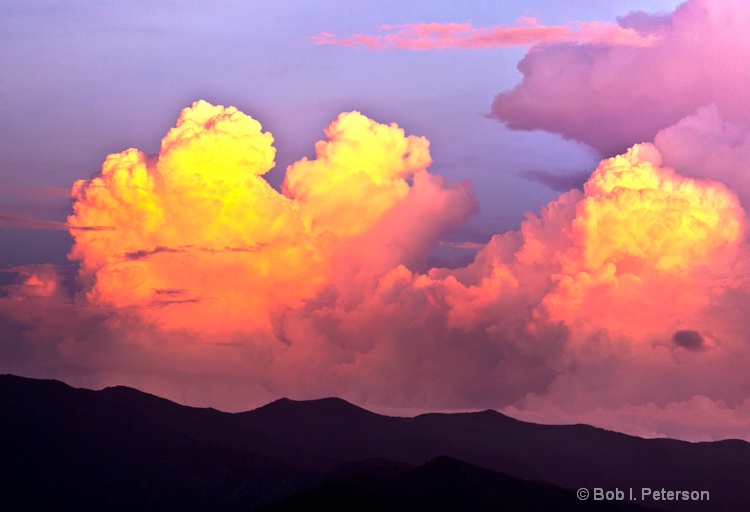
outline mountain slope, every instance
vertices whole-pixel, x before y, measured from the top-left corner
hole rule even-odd
[[[0,502],[5,510],[241,510],[273,502],[315,482],[314,473],[285,462],[258,455],[241,446],[202,441],[158,424],[126,403],[110,400],[106,393],[75,389],[56,381],[40,381],[2,376],[0,380]],[[168,407],[182,407],[168,402]]]
[[[553,426],[521,422],[494,411],[448,414],[426,414],[413,418],[371,417],[367,414],[341,414],[312,406],[319,401],[297,402],[286,400],[270,411],[267,406],[240,415],[259,432],[302,448],[312,454],[325,454],[343,460],[360,460],[370,457],[379,457],[421,465],[435,457],[444,455],[518,478],[545,481],[567,488],[634,489],[637,496],[642,488],[697,491],[709,491],[712,505],[726,511],[745,511],[750,500],[750,489],[746,484],[750,468],[750,443],[734,440],[705,443],[692,443],[668,439],[644,439],[583,425]],[[705,510],[705,502],[665,501],[647,504],[670,510]]]
[[[493,411],[453,414],[428,414],[409,419],[377,415],[336,398],[300,402],[282,399],[255,410],[237,414],[187,407],[122,386],[98,391],[72,388],[59,382],[0,375],[0,502],[15,510],[72,510],[76,509],[143,510],[252,510],[304,495],[311,499],[323,489],[336,489],[361,501],[361,491],[374,500],[392,497],[395,490],[421,486],[443,490],[444,474],[457,471],[496,483],[498,473],[566,488],[634,489],[637,497],[641,488],[709,491],[711,510],[745,511],[750,498],[746,475],[750,474],[750,444],[739,440],[697,444],[665,439],[643,439],[582,425],[548,426],[521,422]],[[676,511],[707,510],[706,502],[650,501],[641,504]],[[421,483],[417,475],[432,474]],[[453,503],[449,495],[440,502]]]
[[[387,510],[393,512],[429,511],[434,512],[512,511],[517,512],[565,512],[569,511],[616,512],[656,510],[627,501],[618,502],[580,501],[574,491],[544,483],[521,480],[493,471],[479,468],[457,460],[442,456],[409,470],[391,471],[390,475],[377,468],[370,474],[365,473],[360,467],[358,471],[339,472],[313,488],[301,492],[268,508],[263,512],[300,512],[310,510],[373,512]]]

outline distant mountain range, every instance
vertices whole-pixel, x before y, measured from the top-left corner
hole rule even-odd
[[[750,443],[734,440],[699,444],[667,439],[643,439],[583,425],[551,426],[522,422],[493,411],[450,414],[425,414],[410,419],[378,415],[336,398],[307,401],[279,400],[252,411],[232,414],[209,409],[186,407],[130,388],[115,387],[97,391],[73,388],[61,382],[2,375],[0,379],[0,509],[5,510],[61,510],[300,511],[304,510],[349,511],[646,511],[747,511],[750,507]],[[640,499],[643,487],[656,491],[707,491],[709,500],[695,501],[682,492],[671,500]],[[596,487],[620,499],[594,500]],[[587,488],[591,496],[581,501],[575,493],[578,488]]]

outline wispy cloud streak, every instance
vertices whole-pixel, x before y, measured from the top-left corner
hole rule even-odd
[[[58,231],[92,231],[113,230],[116,228],[109,226],[73,226],[62,222],[36,219],[29,217],[6,212],[0,212],[0,223],[8,223],[29,229],[57,230]]]
[[[473,27],[471,23],[415,23],[396,25],[383,25],[379,27],[380,33],[366,35],[358,34],[342,39],[331,33],[323,32],[311,38],[317,45],[361,46],[374,50],[427,50],[499,48],[561,43],[585,43],[642,47],[651,45],[659,40],[659,36],[655,34],[644,35],[631,28],[626,28],[614,23],[604,22],[593,22],[553,26],[541,25],[535,18],[525,17],[512,26],[498,26],[479,28]]]

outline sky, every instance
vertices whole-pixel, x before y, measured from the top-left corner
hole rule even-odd
[[[546,423],[585,423],[646,437],[669,436],[692,441],[750,437],[750,320],[750,267],[746,215],[750,194],[749,42],[750,9],[740,0],[521,2],[367,2],[320,0],[305,2],[3,2],[0,6],[0,275],[0,372],[59,380],[88,388],[125,384],[190,405],[240,412],[282,397],[302,399],[338,396],[387,415],[494,408],[521,419]]]

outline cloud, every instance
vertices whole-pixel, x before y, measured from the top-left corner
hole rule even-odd
[[[469,184],[452,184],[430,173],[429,141],[353,112],[342,114],[328,126],[312,157],[290,164],[280,192],[262,178],[274,162],[273,139],[255,120],[233,108],[198,102],[183,111],[154,158],[132,149],[107,157],[100,172],[73,185],[70,227],[109,226],[109,230],[75,230],[71,258],[80,264],[73,279],[52,265],[13,268],[0,282],[1,370],[28,375],[61,378],[78,386],[131,385],[189,404],[243,410],[282,396],[307,399],[335,394],[380,411],[503,407],[538,419],[577,418],[638,433],[717,437],[736,434],[746,415],[750,326],[746,319],[750,282],[745,212],[736,194],[720,181],[684,176],[666,164],[657,144],[641,144],[600,163],[580,190],[570,190],[525,220],[519,230],[495,235],[466,267],[424,269],[428,251],[445,232],[462,225],[477,207]],[[680,430],[678,422],[706,403],[720,425],[693,421]],[[690,130],[668,140],[689,140]]]
[[[69,226],[61,222],[40,220],[31,218],[24,216],[6,212],[0,212],[0,223],[7,223],[33,229],[44,229],[69,231]]]
[[[66,223],[54,221],[42,220],[16,214],[4,212],[0,212],[0,223],[7,223],[23,227],[29,229],[39,229],[65,231],[75,231],[79,230],[84,231],[94,231],[112,229],[112,227],[102,226],[72,226]]]
[[[549,398],[569,414],[601,407],[645,407],[653,412],[650,422],[659,422],[658,409],[712,392],[730,404],[742,399],[742,365],[748,354],[743,337],[748,325],[739,315],[748,296],[744,230],[745,216],[736,196],[721,183],[684,178],[663,165],[654,145],[636,146],[623,155],[602,161],[582,190],[568,192],[523,223],[520,231],[496,235],[469,266],[457,269],[433,269],[421,274],[399,265],[378,279],[375,289],[353,298],[332,293],[304,310],[288,310],[277,323],[291,352],[315,339],[314,350],[306,356],[307,370],[335,347],[336,359],[324,364],[357,402],[403,407],[430,404],[434,407],[497,406],[504,403],[524,404],[526,394]],[[703,346],[711,351],[677,351],[697,328],[702,332]],[[723,367],[730,379],[709,377]]]
[[[133,148],[107,157],[100,173],[73,186],[74,214],[68,220],[73,228],[95,224],[115,227],[110,231],[72,231],[75,241],[70,257],[81,262],[81,279],[88,284],[86,294],[89,303],[138,308],[146,318],[168,327],[191,329],[200,333],[271,330],[271,316],[287,308],[300,306],[336,279],[354,286],[376,269],[423,258],[434,240],[441,232],[461,224],[476,207],[473,195],[466,186],[447,188],[442,180],[426,172],[431,162],[427,140],[407,135],[395,125],[381,125],[355,112],[343,114],[326,129],[327,140],[317,143],[315,160],[304,159],[290,166],[280,194],[261,177],[274,165],[273,139],[256,121],[235,109],[198,102],[183,111],[175,126],[164,139],[158,157],[152,160]],[[182,289],[180,300],[163,301],[157,290]]]
[[[533,48],[518,65],[524,79],[513,90],[499,94],[492,104],[492,115],[513,129],[528,130],[543,129],[588,144],[607,156],[621,153],[636,143],[653,141],[656,133],[709,104],[715,105],[722,118],[729,122],[750,119],[750,101],[746,93],[750,80],[742,65],[750,56],[750,47],[746,34],[750,21],[750,12],[741,0],[688,0],[668,16],[633,13],[618,20],[621,27],[636,31],[643,37],[658,37],[659,41],[651,45],[631,46],[606,43],[556,44]]]
[[[362,46],[374,50],[394,49],[409,50],[478,49],[565,43],[583,43],[634,46],[638,47],[653,45],[660,37],[654,34],[642,34],[632,28],[610,23],[591,22],[578,24],[573,26],[550,26],[540,25],[537,19],[526,17],[518,20],[514,26],[498,26],[483,28],[474,28],[471,23],[416,23],[397,25],[384,25],[379,27],[384,33],[372,35],[357,34],[350,37],[341,39],[326,31],[311,38],[317,45]]]
[[[708,105],[683,118],[673,125],[665,128],[658,132],[654,140],[655,145],[663,156],[665,163],[679,170],[684,175],[694,177],[705,177],[723,182],[737,194],[746,208],[750,203],[750,173],[747,169],[747,164],[750,160],[750,119],[727,121],[715,105]]]
[[[693,442],[703,442],[734,438],[747,439],[747,427],[750,422],[750,400],[731,406],[722,400],[714,400],[702,395],[697,395],[689,399],[671,402],[662,407],[652,403],[614,407],[598,407],[590,410],[573,412],[562,408],[549,401],[543,401],[531,396],[522,406],[503,409],[506,414],[528,421],[559,424],[577,424],[582,423],[593,424],[611,430],[620,431],[625,430],[641,437],[652,438],[678,438]]]
[[[704,349],[705,341],[698,331],[690,330],[681,330],[675,332],[672,336],[673,343],[689,350],[699,350]]]
[[[566,192],[573,189],[582,189],[583,185],[589,177],[588,173],[583,174],[565,175],[557,174],[542,170],[528,170],[521,173],[524,177],[542,184],[555,191],[562,192]]]
[[[675,175],[671,169],[662,167],[659,153],[650,144],[633,147],[624,155],[603,161],[584,186],[584,197],[575,204],[575,217],[565,232],[573,245],[554,255],[562,272],[552,277],[557,287],[542,301],[546,312],[567,322],[578,316],[615,332],[641,336],[704,304],[709,290],[703,289],[705,276],[728,274],[740,243],[743,239],[744,213],[735,195],[723,185],[713,182],[701,182]],[[622,313],[636,308],[644,309],[637,319]],[[660,307],[661,301],[672,301],[671,310]],[[691,269],[700,269],[702,280],[692,276]],[[538,258],[537,250],[531,249],[528,258]]]
[[[17,187],[9,186],[3,187],[1,194],[4,201],[14,199],[12,198],[28,201],[51,199],[62,199],[69,200],[69,188],[47,186],[40,185],[34,186]]]

